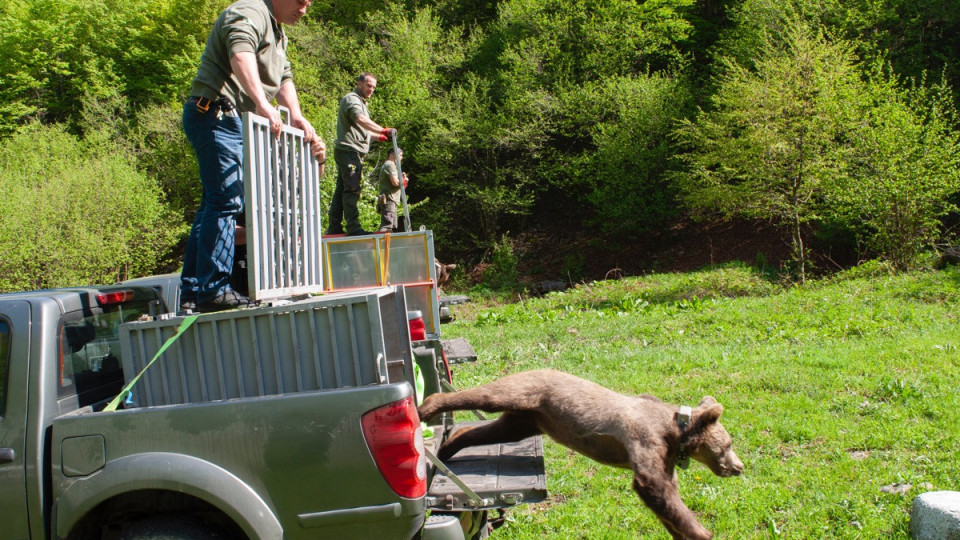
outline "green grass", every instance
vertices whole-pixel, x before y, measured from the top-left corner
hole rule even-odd
[[[956,269],[900,275],[861,276],[853,273],[801,286],[778,287],[744,267],[732,266],[709,271],[592,283],[537,299],[517,298],[510,304],[489,299],[458,307],[458,321],[444,327],[444,337],[467,337],[479,353],[478,363],[454,366],[455,386],[473,387],[510,373],[547,367],[570,372],[626,394],[651,393],[670,403],[695,405],[703,395],[714,395],[726,408],[722,419],[746,468],[742,477],[720,479],[696,462],[679,474],[681,497],[718,538],[909,538],[909,509],[914,497],[927,490],[960,490],[960,272]],[[585,538],[669,538],[668,534],[631,489],[630,471],[602,466],[545,439],[549,501],[510,510],[510,521],[494,534],[501,539]],[[915,486],[904,495],[880,492],[883,486],[904,482]]]

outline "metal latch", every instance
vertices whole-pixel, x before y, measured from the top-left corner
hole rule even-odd
[[[500,495],[500,499],[504,504],[511,505],[515,505],[520,503],[523,499],[523,493],[505,493]]]

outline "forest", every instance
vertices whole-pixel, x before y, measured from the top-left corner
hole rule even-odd
[[[848,245],[859,261],[878,260],[902,270],[929,264],[930,255],[956,239],[960,198],[960,131],[957,120],[960,36],[960,2],[953,0],[351,0],[315,0],[299,25],[287,29],[294,75],[303,111],[329,145],[335,137],[336,106],[361,71],[374,73],[380,82],[370,103],[371,117],[396,129],[404,154],[414,226],[433,229],[440,255],[452,262],[478,264],[536,223],[560,223],[597,236],[637,242],[681,219],[706,221],[761,220],[781,231],[790,243],[789,265],[782,269],[798,282],[822,270],[813,262],[820,245]],[[196,161],[179,125],[182,109],[211,25],[228,0],[7,0],[0,9],[0,213],[0,292],[105,282],[178,269],[185,236],[201,196]],[[375,188],[365,189],[360,215],[373,226]],[[335,167],[328,167],[322,188],[327,196],[334,190]],[[367,157],[370,171],[387,156],[378,148]]]

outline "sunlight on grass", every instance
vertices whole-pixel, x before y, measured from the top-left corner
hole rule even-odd
[[[520,297],[513,303],[476,301],[457,322],[444,327],[444,337],[468,337],[480,356],[476,364],[455,366],[455,385],[471,387],[510,373],[547,367],[573,373],[627,394],[650,393],[670,403],[695,405],[703,395],[714,395],[725,407],[723,421],[746,468],[743,477],[720,479],[698,463],[679,473],[682,497],[708,528],[721,538],[907,538],[911,499],[926,490],[956,490],[960,484],[960,437],[955,411],[960,409],[960,270],[893,275],[846,275],[802,286],[779,286],[754,275],[747,267],[732,266],[690,274],[667,274],[582,285],[572,290],[532,299]],[[663,527],[632,491],[630,471],[601,466],[550,441],[545,444],[550,501],[515,509],[497,537],[507,539],[578,538],[670,538]],[[914,486],[904,495],[884,493],[880,488],[899,482]]]

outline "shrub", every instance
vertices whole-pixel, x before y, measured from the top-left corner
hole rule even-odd
[[[135,168],[131,160],[113,144],[94,138],[81,140],[67,133],[62,126],[41,126],[33,123],[6,141],[0,152],[0,232],[0,292],[110,282],[154,271],[183,230],[172,223],[156,183]]]

